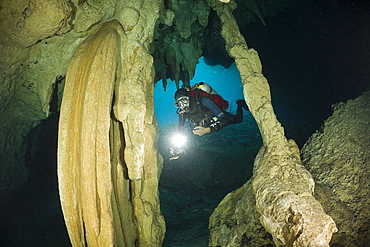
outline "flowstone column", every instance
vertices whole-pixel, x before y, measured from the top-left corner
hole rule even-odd
[[[70,61],[68,67],[60,117],[58,145],[58,172],[60,196],[67,229],[73,246],[128,246],[140,246],[147,247],[162,246],[165,230],[164,217],[160,214],[158,184],[162,161],[156,147],[157,133],[157,125],[154,115],[154,105],[153,101],[154,87],[153,60],[148,51],[148,46],[153,38],[153,32],[161,1],[144,1],[120,1],[117,7],[117,19],[103,24],[81,44]]]
[[[221,3],[217,0],[209,0],[210,5],[217,13],[220,18],[222,27],[221,34],[225,40],[227,50],[230,56],[234,58],[242,80],[244,96],[252,114],[256,120],[262,136],[263,144],[256,158],[254,166],[254,174],[252,178],[253,193],[255,194],[257,211],[261,214],[260,221],[265,228],[273,237],[276,246],[328,246],[333,232],[337,231],[334,221],[323,210],[319,202],[313,197],[314,183],[311,175],[302,165],[300,160],[299,149],[293,140],[287,140],[284,135],[284,131],[277,119],[273,110],[268,82],[262,73],[262,66],[257,53],[254,49],[249,49],[244,38],[240,32],[232,12],[236,7],[235,2]]]

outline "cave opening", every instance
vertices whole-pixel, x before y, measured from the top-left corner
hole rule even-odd
[[[207,245],[209,235],[208,224],[209,218],[215,208],[226,194],[242,186],[252,175],[253,161],[262,143],[261,137],[256,123],[250,112],[244,111],[243,123],[237,124],[232,124],[221,130],[201,137],[192,134],[190,124],[186,125],[187,142],[186,153],[175,160],[171,159],[170,149],[172,144],[171,138],[177,131],[178,117],[174,103],[175,82],[168,81],[166,91],[164,91],[161,83],[157,82],[154,95],[156,116],[159,124],[159,133],[158,148],[164,160],[159,186],[160,193],[161,209],[166,221],[166,234],[163,246],[193,246],[198,243],[201,247]],[[195,71],[194,77],[190,82],[190,86],[202,81],[207,83],[225,99],[229,101],[229,112],[236,113],[236,99],[242,99],[243,95],[239,73],[234,63],[228,69],[220,65],[208,65],[206,59],[201,57]]]

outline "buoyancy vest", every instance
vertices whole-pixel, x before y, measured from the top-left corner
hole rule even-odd
[[[188,119],[190,123],[194,126],[199,126],[208,127],[211,123],[213,116],[209,109],[201,104],[197,104],[196,99],[192,97],[189,98],[190,102],[190,111],[185,113],[181,114],[183,119]]]

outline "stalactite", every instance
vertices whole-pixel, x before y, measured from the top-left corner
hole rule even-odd
[[[111,21],[102,25],[98,32],[87,38],[76,51],[68,66],[60,117],[58,147],[58,172],[60,196],[65,220],[70,238],[73,246],[160,246],[164,236],[164,221],[159,209],[158,192],[159,171],[162,161],[156,149],[157,127],[154,120],[153,103],[153,83],[148,77],[153,76],[151,59],[135,60],[139,58],[151,58],[145,49],[124,50],[131,44],[124,29],[118,21]],[[129,61],[125,55],[129,53],[135,57],[134,61]],[[129,91],[121,92],[122,87]],[[129,75],[121,71],[130,71]],[[116,107],[113,114],[113,103]],[[143,73],[144,69],[151,73]],[[140,77],[144,80],[135,79]]]
[[[114,241],[114,231],[111,219],[111,203],[112,191],[109,142],[110,113],[113,91],[114,79],[117,63],[117,58],[116,54],[119,43],[119,35],[116,29],[119,25],[115,22],[105,24],[97,34],[93,35],[82,43],[70,61],[68,66],[59,124],[58,157],[58,167],[59,187],[62,207],[67,228],[73,246],[84,246],[88,244],[94,246],[111,246]]]
[[[219,15],[222,25],[221,33],[225,40],[227,52],[234,59],[241,76],[245,98],[261,132],[264,144],[256,158],[252,183],[253,189],[256,199],[256,209],[262,215],[260,221],[267,231],[271,233],[277,246],[283,245],[290,246],[328,246],[333,232],[337,230],[334,222],[330,216],[326,215],[321,206],[313,197],[314,183],[310,174],[301,164],[298,147],[293,140],[287,140],[284,135],[284,131],[277,119],[272,106],[269,86],[267,80],[262,73],[262,66],[256,51],[248,48],[245,40],[239,31],[236,21],[231,12],[236,7],[232,2],[224,4],[214,0],[209,0],[210,5]]]

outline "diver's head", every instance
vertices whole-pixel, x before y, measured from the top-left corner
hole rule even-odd
[[[179,97],[185,96],[189,96],[190,93],[189,93],[188,89],[184,88],[182,88],[178,89],[175,93],[174,98],[175,96],[175,100],[178,100]]]
[[[177,113],[180,114],[191,111],[190,110],[189,90],[188,92],[188,90],[184,88],[181,88],[177,90],[175,94],[175,100],[176,100],[174,104],[178,108]]]

